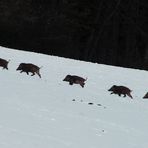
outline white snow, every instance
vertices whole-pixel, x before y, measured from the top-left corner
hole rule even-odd
[[[0,58],[11,60],[8,66],[9,70],[3,70],[0,66],[0,138],[0,148],[148,148],[148,100],[142,98],[148,90],[148,72],[143,70],[138,70],[111,66],[80,61],[52,56],[29,52],[22,51],[0,47]],[[21,62],[32,63],[42,67],[40,71],[42,78],[40,79],[37,75],[31,76],[15,70]],[[112,95],[107,91],[113,84],[126,86],[133,90],[132,92],[133,100],[128,97],[123,98],[113,94]],[[67,74],[77,75],[88,79],[84,88],[79,85],[75,84],[71,86],[66,82],[62,81]],[[88,103],[93,103],[93,105],[88,105]]]

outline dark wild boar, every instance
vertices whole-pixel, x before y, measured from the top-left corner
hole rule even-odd
[[[29,72],[33,73],[32,74],[31,76],[35,75],[36,73],[41,79],[41,76],[39,72],[40,69],[41,68],[33,64],[29,63],[21,63],[16,70],[21,70],[20,73],[25,72],[26,72],[28,76]]]
[[[86,80],[88,80],[81,77],[74,75],[68,75],[62,80],[65,81],[69,82],[70,85],[76,84],[80,84],[82,88],[83,86],[84,88],[85,82]]]
[[[10,60],[6,61],[5,59],[0,58],[0,66],[4,68],[2,69],[7,69],[8,71],[8,64]]]
[[[120,97],[122,93],[124,96],[125,98],[127,94],[130,98],[134,99],[133,98],[130,93],[131,93],[131,90],[128,88],[124,86],[118,86],[114,85],[107,91],[112,91],[111,94],[118,94]]]

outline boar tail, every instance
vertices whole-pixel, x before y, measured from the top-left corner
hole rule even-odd
[[[87,81],[88,78],[86,77],[85,81]]]
[[[7,62],[9,63],[11,61],[10,58]]]

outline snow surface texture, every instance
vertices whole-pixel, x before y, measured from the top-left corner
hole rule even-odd
[[[0,119],[0,148],[100,148],[148,148],[148,100],[142,98],[148,90],[148,72],[146,71],[130,69],[86,62],[52,56],[16,50],[0,47],[0,58],[11,60],[8,66],[9,70],[4,70],[0,67]],[[37,75],[31,76],[15,70],[21,62],[32,63],[42,67],[40,71],[42,78],[40,79]],[[113,85],[123,85],[132,89],[133,100],[127,97],[124,98],[114,94],[110,95],[110,92],[106,91]],[[79,85],[75,84],[71,86],[66,82],[62,81],[67,74],[77,75],[88,79],[84,88]]]

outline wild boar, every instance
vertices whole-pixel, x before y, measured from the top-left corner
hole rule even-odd
[[[143,98],[145,99],[148,98],[148,91]]]
[[[2,69],[7,69],[8,71],[8,64],[10,60],[6,61],[5,59],[0,58],[0,66],[4,68]]]
[[[124,86],[118,86],[114,85],[107,91],[112,91],[111,94],[118,94],[120,97],[122,93],[124,96],[125,98],[127,94],[132,100],[133,98],[130,93],[131,93],[131,90],[128,88]]]
[[[68,75],[62,80],[65,81],[69,82],[70,85],[76,84],[80,84],[81,87],[84,87],[85,83],[86,80],[88,80],[81,77],[74,75]]]
[[[36,74],[41,78],[41,75],[39,71],[40,69],[41,68],[31,63],[21,63],[16,70],[21,70],[20,73],[25,72],[26,72],[28,76],[30,71],[32,73],[31,77],[32,76]]]

